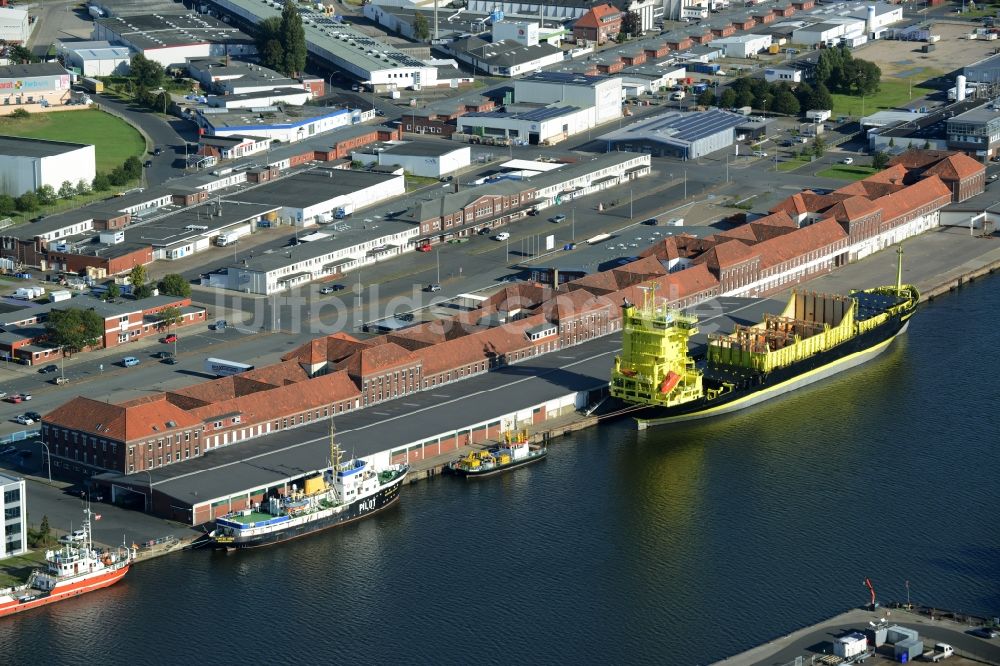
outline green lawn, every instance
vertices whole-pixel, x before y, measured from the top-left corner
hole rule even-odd
[[[65,111],[34,114],[25,119],[0,118],[0,134],[82,143],[95,145],[96,171],[107,173],[133,155],[141,157],[146,149],[145,140],[139,132],[123,120],[99,110],[90,109],[79,111]]]
[[[881,80],[880,91],[873,95],[864,98],[840,94],[831,94],[834,104],[833,113],[834,117],[845,116],[861,117],[875,113],[875,111],[900,107],[912,100],[935,91],[931,89],[912,85],[910,81],[895,78]]]
[[[859,180],[867,177],[879,171],[869,166],[836,165],[816,173],[817,177],[822,177],[847,180]]]
[[[41,549],[18,556],[11,557],[0,560],[0,588],[4,588],[24,584],[33,569],[45,567],[44,560],[45,550]]]
[[[778,171],[784,171],[782,172],[792,171],[810,163],[812,160],[811,156],[804,157],[806,158],[799,157],[783,160],[778,163]]]

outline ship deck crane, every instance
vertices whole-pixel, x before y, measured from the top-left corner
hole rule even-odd
[[[874,611],[878,606],[876,599],[875,591],[870,579],[866,577],[864,580],[864,586],[867,587],[870,593],[870,603],[868,607],[869,610]]]

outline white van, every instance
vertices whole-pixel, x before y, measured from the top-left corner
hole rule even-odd
[[[509,239],[511,235],[507,232],[499,232],[494,238],[495,240],[500,241],[504,241]]]

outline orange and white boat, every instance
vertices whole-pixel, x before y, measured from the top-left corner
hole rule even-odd
[[[87,507],[83,527],[83,539],[75,543],[68,543],[58,550],[46,551],[46,569],[33,571],[25,585],[0,590],[0,617],[22,612],[107,587],[119,581],[129,570],[137,555],[136,545],[130,548],[122,547],[105,551],[97,551],[93,546],[91,531],[91,511]]]

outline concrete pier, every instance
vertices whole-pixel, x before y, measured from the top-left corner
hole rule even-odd
[[[852,630],[862,632],[869,627],[869,622],[880,622],[884,617],[886,625],[900,625],[917,630],[924,641],[925,650],[932,650],[934,642],[946,642],[954,648],[956,656],[946,661],[953,665],[975,663],[1000,664],[1000,644],[967,634],[969,630],[984,624],[985,619],[927,608],[880,608],[873,611],[865,609],[852,609],[715,663],[719,666],[787,665],[793,663],[801,656],[803,664],[811,664],[813,659],[832,653],[832,640]],[[866,663],[891,663],[891,659],[885,659],[880,655]]]

